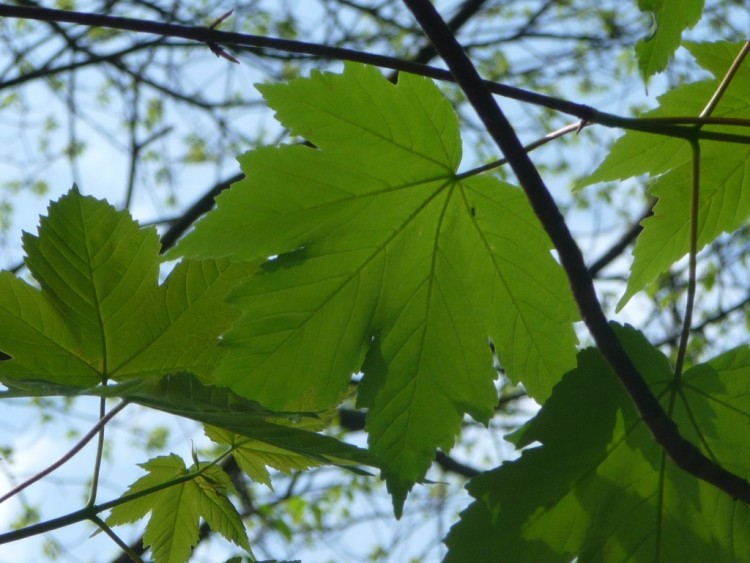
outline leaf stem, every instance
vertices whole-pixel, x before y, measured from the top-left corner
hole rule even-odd
[[[700,191],[700,162],[701,154],[699,142],[697,138],[690,141],[692,152],[692,171],[691,204],[688,279],[686,308],[675,367],[674,383],[679,384],[682,375],[691,329],[696,289],[698,240],[699,201]],[[750,41],[747,41],[733,61],[714,93],[702,111],[696,123],[696,129],[700,129],[708,120],[728,88],[750,50]]]
[[[682,330],[675,367],[674,383],[677,387],[681,380],[690,333],[696,288],[698,225],[700,186],[700,163],[701,155],[699,142],[695,140],[691,142],[692,156],[691,216],[690,216],[688,281],[687,292],[687,298]]]
[[[540,138],[524,146],[525,152],[530,152],[568,133],[581,130],[586,123],[580,121],[575,123],[567,125]],[[456,175],[456,179],[461,180],[498,168],[509,162],[507,158],[501,158],[459,174]]]
[[[88,518],[95,524],[117,544],[120,549],[132,559],[135,563],[143,563],[143,559],[134,551],[100,518],[96,515]]]
[[[666,451],[675,464],[692,475],[711,484],[737,499],[750,504],[750,483],[705,456],[696,446],[681,435],[675,423],[667,414],[622,346],[603,312],[580,250],[555,202],[536,168],[523,148],[513,128],[483,82],[472,62],[429,0],[404,0],[454,76],[491,136],[508,160],[528,198],[532,208],[553,242],[570,282],[572,291],[587,326],[599,349],[619,379],[636,406],[640,416],[651,432],[654,438]],[[692,140],[696,136],[685,136]]]
[[[98,488],[99,477],[100,473],[103,454],[105,425],[101,425],[98,434],[97,448],[88,503],[87,501],[87,506],[92,506],[95,504]],[[106,412],[106,398],[102,396],[99,402],[99,418],[100,422],[105,416]]]
[[[89,432],[78,441],[70,450],[54,463],[49,466],[18,485],[0,498],[0,503],[4,502],[16,495],[34,483],[53,472],[63,465],[78,453],[108,422],[129,404],[127,400],[123,400],[111,410],[99,419]]]
[[[750,41],[746,41],[742,48],[736,57],[711,98],[700,115],[700,119],[708,118],[713,111],[728,88],[750,50]]]

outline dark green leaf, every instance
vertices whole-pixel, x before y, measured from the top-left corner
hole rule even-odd
[[[699,481],[674,465],[654,440],[616,378],[597,350],[589,350],[581,351],[578,368],[564,377],[538,415],[512,437],[518,448],[526,447],[520,459],[472,480],[468,489],[476,501],[465,512],[446,540],[450,549],[447,561],[569,561],[577,556],[579,561],[741,561],[750,548],[750,540],[744,530],[750,519],[750,509],[707,483]],[[617,329],[622,343],[658,398],[669,409],[683,434],[719,463],[746,478],[750,472],[750,433],[737,430],[750,428],[750,350],[744,346],[687,371],[678,385],[673,385],[669,362],[634,329]],[[479,544],[479,537],[492,538]]]

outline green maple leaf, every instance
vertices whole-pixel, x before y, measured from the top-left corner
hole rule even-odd
[[[688,253],[691,209],[692,163],[691,149],[686,141],[668,137],[628,131],[615,143],[606,159],[592,175],[585,180],[585,184],[622,179],[647,174],[654,178],[650,191],[658,199],[653,216],[643,220],[643,230],[635,245],[634,258],[626,291],[619,304],[619,310],[639,291]],[[731,232],[741,226],[750,214],[750,149],[745,145],[702,141],[698,235],[699,250],[724,232]],[[658,108],[647,113],[646,117],[669,116],[698,116],[716,89],[720,78],[724,75],[741,48],[739,43],[687,44],[700,65],[718,78],[681,86],[660,97]],[[742,68],[737,74],[712,115],[716,117],[750,118],[750,69]],[[703,129],[724,130],[728,128],[711,126]]]
[[[358,401],[369,409],[367,425],[372,449],[385,463],[385,472],[398,512],[406,492],[430,465],[436,447],[450,449],[465,412],[486,423],[497,402],[488,337],[492,340],[511,379],[523,382],[531,395],[543,402],[563,372],[573,366],[576,340],[571,324],[578,316],[562,271],[550,254],[551,246],[520,190],[489,176],[460,177],[456,172],[462,154],[457,116],[431,80],[404,74],[394,86],[372,68],[349,64],[342,75],[322,74],[260,89],[281,123],[316,145],[258,149],[239,158],[248,177],[217,198],[217,209],[201,221],[172,254],[198,257],[216,254],[251,260],[278,254],[232,295],[231,302],[246,312],[222,342],[230,351],[217,370],[217,381],[274,409],[320,409],[336,404],[354,372],[364,370]]]
[[[654,27],[649,36],[638,41],[635,48],[640,72],[645,82],[655,74],[666,69],[668,62],[680,45],[683,31],[688,28],[692,28],[700,19],[704,8],[704,0],[684,0],[677,2],[670,0],[638,0],[638,6],[641,11],[650,13],[654,19]]]
[[[40,380],[67,385],[94,386],[106,379],[138,378],[182,371],[189,371],[206,378],[225,351],[218,347],[218,337],[236,317],[236,312],[223,302],[224,297],[240,278],[249,272],[250,266],[225,260],[186,261],[175,268],[162,286],[158,285],[160,244],[155,229],[141,229],[127,214],[91,197],[83,197],[74,189],[50,206],[48,217],[42,218],[38,236],[24,234],[27,267],[41,288],[36,288],[8,272],[0,272],[0,349],[13,358],[0,364],[0,378],[10,384],[24,380]]]
[[[232,454],[242,471],[254,480],[273,489],[268,466],[288,474],[320,465],[320,461],[305,455],[275,446],[266,442],[241,436],[216,427],[206,427],[206,435],[216,443],[229,445],[233,447]]]
[[[449,547],[448,561],[494,562],[501,560],[522,562],[569,561],[575,557],[580,561],[743,561],[750,551],[750,539],[746,532],[750,508],[675,466],[655,441],[598,350],[588,349],[579,354],[578,368],[564,377],[538,415],[511,437],[519,449],[538,441],[543,445],[526,449],[521,457],[471,481],[467,489],[477,500],[466,510],[446,541]],[[745,345],[686,371],[680,381],[674,384],[669,361],[634,329],[616,327],[624,346],[657,397],[671,414],[683,434],[719,464],[747,479],[750,474],[750,352]]]
[[[211,529],[218,532],[228,540],[250,552],[250,546],[242,520],[234,505],[227,499],[227,494],[235,491],[230,479],[218,466],[211,466],[194,478],[116,506],[112,510],[106,522],[112,526],[136,522],[151,513],[144,536],[144,546],[151,547],[155,563],[182,563],[187,560],[199,537],[199,518],[203,517]],[[186,476],[196,471],[195,467],[187,469],[181,458],[172,454],[152,459],[140,465],[148,473],[128,487],[125,495],[137,493]]]

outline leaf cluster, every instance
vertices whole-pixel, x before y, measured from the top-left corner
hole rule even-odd
[[[258,88],[280,124],[305,143],[256,148],[238,158],[245,176],[217,198],[215,207],[163,259],[156,229],[140,227],[128,214],[73,189],[51,205],[36,234],[23,236],[30,282],[8,271],[0,274],[0,380],[8,389],[2,396],[99,396],[103,422],[108,399],[135,404],[201,422],[222,453],[208,462],[195,457],[191,466],[173,453],[140,464],[146,473],[117,500],[96,505],[102,431],[90,502],[79,514],[122,544],[110,528],[149,517],[143,541],[157,562],[186,561],[197,542],[200,520],[253,557],[242,516],[230,499],[238,493],[219,463],[230,455],[249,478],[271,487],[269,468],[289,473],[331,463],[362,474],[361,465],[380,469],[399,517],[410,490],[425,479],[437,450],[450,451],[467,416],[487,425],[495,414],[499,371],[542,406],[537,415],[508,437],[521,456],[471,480],[467,488],[474,500],[447,536],[448,561],[580,561],[741,560],[750,548],[746,539],[747,505],[678,466],[650,434],[653,429],[617,379],[620,374],[603,349],[579,349],[574,323],[582,319],[569,284],[577,282],[554,256],[547,215],[531,208],[523,189],[499,179],[492,168],[463,169],[459,114],[430,79],[402,73],[394,84],[373,67],[348,63],[340,74],[322,72]],[[747,46],[725,42],[685,44],[700,66],[715,77],[675,88],[615,143],[605,160],[583,185],[648,175],[655,213],[643,221],[622,306],[687,255],[691,265],[684,335],[689,334],[697,250],[747,222],[747,145],[670,136],[658,124],[694,116],[724,118],[690,123],[694,129],[726,133],[748,124],[750,73],[739,64]],[[747,427],[749,414],[750,354],[746,344],[685,368],[686,335],[674,363],[636,329],[613,323],[609,326],[655,401],[704,458],[747,481],[750,465]],[[635,47],[644,80],[663,69],[681,42],[682,32],[699,21],[704,3],[692,1],[678,16],[670,3],[642,1],[638,7],[654,14],[655,31]],[[356,406],[366,410],[367,452],[322,433],[329,412],[348,397],[357,373]],[[164,260],[178,260],[160,283]]]

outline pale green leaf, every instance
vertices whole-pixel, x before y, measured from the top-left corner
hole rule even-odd
[[[202,475],[196,478],[195,482],[202,492],[198,497],[198,510],[211,529],[219,533],[228,540],[250,552],[250,546],[246,531],[240,515],[235,507],[226,496],[231,492],[236,492],[229,476],[218,466],[211,466],[204,470]]]
[[[173,453],[167,456],[159,456],[139,465],[148,472],[131,485],[123,496],[140,492],[161,485],[179,477],[186,475],[186,468],[181,458]],[[156,492],[116,506],[111,511],[106,523],[114,525],[120,525],[134,522],[144,517],[151,510],[154,501],[153,496],[160,493]]]
[[[162,375],[179,371],[190,371],[207,379],[224,352],[218,345],[218,338],[236,317],[236,312],[223,299],[236,282],[254,269],[253,265],[222,260],[187,261],[177,266],[162,286],[158,285],[160,244],[154,229],[140,229],[129,215],[91,197],[83,197],[74,189],[50,206],[48,217],[42,219],[38,236],[23,235],[29,270],[39,284],[39,290],[8,273],[0,273],[0,349],[13,358],[0,364],[0,378],[6,381],[41,380],[65,385],[94,386],[106,378],[117,379]]]
[[[234,490],[228,477],[220,468],[215,466],[205,470],[201,475],[116,506],[112,510],[107,520],[108,525],[120,525],[134,522],[151,513],[144,536],[144,546],[151,548],[155,563],[183,563],[187,561],[193,548],[198,543],[199,518],[203,517],[211,528],[245,549],[249,549],[249,542],[239,514],[226,497],[227,493]],[[196,468],[187,469],[180,457],[173,454],[152,459],[141,465],[148,473],[130,486],[124,496],[147,490],[186,476],[196,471]]]
[[[215,442],[233,447],[232,454],[241,469],[252,479],[273,489],[269,473],[267,467],[271,467],[288,474],[322,464],[319,460],[298,453],[283,449],[259,440],[250,439],[215,427],[206,427],[205,431],[207,436]]]
[[[464,178],[455,174],[461,156],[458,123],[451,105],[428,79],[402,74],[397,86],[390,83],[372,68],[348,64],[343,75],[322,74],[260,89],[284,125],[316,145],[258,149],[239,158],[247,177],[217,198],[218,209],[199,222],[172,254],[199,257],[217,253],[247,260],[276,256],[231,295],[231,302],[246,311],[222,341],[229,351],[216,372],[218,382],[275,410],[320,410],[338,402],[353,373],[363,368],[364,378],[359,388],[359,403],[369,407],[370,445],[384,461],[386,474],[398,508],[408,487],[423,476],[438,446],[449,450],[465,413],[487,422],[497,401],[489,339],[494,343],[511,379],[523,382],[530,394],[542,402],[563,373],[574,365],[576,339],[571,325],[578,315],[562,271],[550,253],[551,246],[520,190],[491,178]]]
[[[609,562],[696,561],[743,561],[750,549],[750,540],[744,530],[750,520],[750,509],[709,484],[695,479],[669,460],[634,409],[632,402],[598,351],[591,349],[580,352],[578,368],[565,377],[536,417],[511,437],[519,448],[527,447],[519,459],[472,480],[468,488],[475,500],[448,535],[448,562],[470,561],[479,563],[503,560],[519,562],[605,561]],[[750,474],[750,433],[740,430],[750,428],[750,349],[744,346],[687,371],[680,382],[673,386],[671,368],[666,358],[632,328],[615,328],[628,353],[666,409],[673,404],[672,415],[682,434],[718,463],[745,478]]]
[[[654,179],[650,192],[659,199],[652,216],[643,221],[643,230],[636,243],[632,268],[626,291],[617,307],[622,308],[630,298],[688,253],[689,247],[689,226],[691,213],[692,157],[687,141],[636,132],[628,132],[615,143],[607,158],[585,183],[617,180],[649,173]],[[716,239],[721,233],[733,231],[745,222],[750,214],[750,149],[745,145],[703,141],[701,145],[701,165],[698,234],[699,249]],[[715,44],[687,44],[688,48],[702,66],[718,78],[679,87],[660,97],[660,107],[645,115],[649,117],[684,115],[698,116],[718,86],[718,81],[728,69],[742,46],[738,43],[719,43]],[[712,115],[718,117],[750,118],[750,70],[743,66],[737,74]],[[710,129],[728,131],[727,127],[714,126]]]
[[[683,31],[688,28],[692,28],[700,19],[704,9],[704,0],[682,0],[678,2],[671,0],[638,0],[638,6],[640,10],[651,14],[654,19],[654,28],[648,36],[638,41],[635,47],[640,72],[645,82],[653,75],[666,69],[668,63],[680,44]]]

